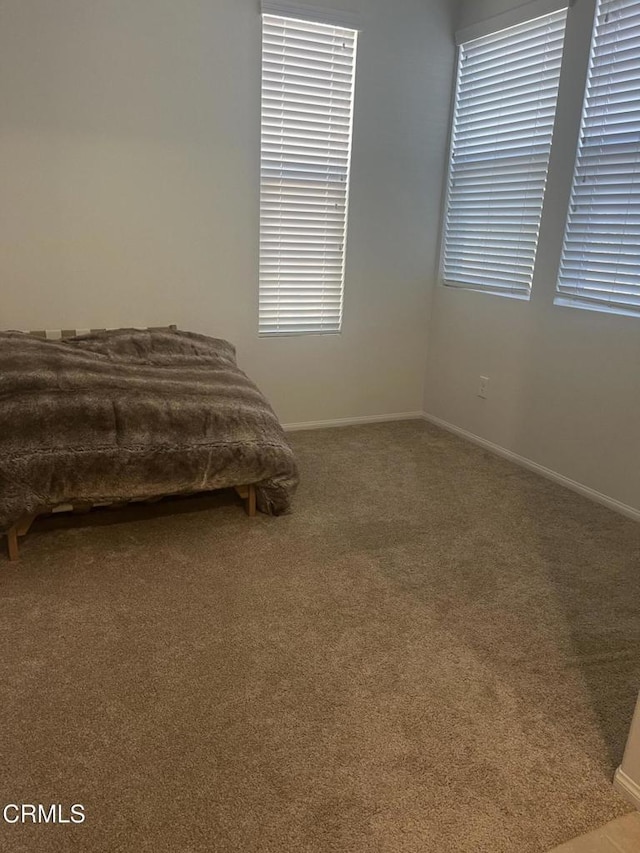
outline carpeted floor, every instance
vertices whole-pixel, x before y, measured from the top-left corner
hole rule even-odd
[[[2,852],[183,853],[539,853],[629,810],[609,784],[621,755],[640,679],[640,526],[420,421],[293,434],[303,480],[291,517],[249,520],[231,493],[89,516],[41,523],[25,541],[19,566],[0,560],[0,803],[84,804],[87,819],[83,825],[0,826]]]

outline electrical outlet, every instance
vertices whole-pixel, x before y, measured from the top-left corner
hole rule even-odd
[[[481,398],[486,399],[488,395],[489,377],[484,376],[480,376],[478,390],[478,396]]]

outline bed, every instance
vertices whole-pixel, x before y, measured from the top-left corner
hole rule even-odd
[[[258,510],[274,516],[287,512],[298,481],[295,458],[274,412],[258,388],[237,366],[234,346],[227,341],[171,328],[99,330],[80,335],[62,333],[56,341],[36,333],[0,332],[0,532],[5,532],[10,560],[18,557],[18,542],[37,516],[61,508],[75,509],[133,501],[152,501],[166,495],[181,495],[232,487],[242,496],[249,516]]]

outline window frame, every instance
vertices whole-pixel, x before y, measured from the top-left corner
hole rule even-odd
[[[447,215],[449,211],[451,170],[453,159],[455,118],[463,45],[474,40],[497,34],[501,31],[527,23],[562,10],[566,10],[564,38],[569,24],[569,10],[576,0],[533,0],[520,6],[456,31],[455,36],[456,51],[448,121],[447,152],[439,228],[436,278],[438,286],[448,291],[466,291],[492,296],[506,297],[515,301],[529,303],[533,297],[540,247],[540,237],[543,231],[547,198],[546,189],[541,203],[537,245],[528,292],[518,292],[446,280],[445,275],[445,255],[447,231]],[[552,129],[546,181],[548,185],[554,150],[555,129],[558,116],[558,106],[564,67],[564,55],[559,70],[555,115]]]
[[[574,309],[613,316],[632,318],[640,318],[640,306],[625,306],[620,303],[612,304],[567,293],[560,290],[560,281],[573,201],[575,183],[578,169],[587,112],[589,89],[594,61],[598,23],[602,0],[592,0],[593,5],[590,31],[586,50],[589,57],[583,82],[582,95],[578,124],[575,129],[575,142],[568,190],[565,201],[563,226],[553,285],[553,307]],[[640,13],[640,2],[636,2]],[[585,245],[591,244],[585,241]]]
[[[343,331],[349,233],[349,216],[353,153],[353,141],[359,36],[362,29],[358,15],[310,6],[302,6],[282,0],[262,0],[261,39],[261,67],[260,131],[259,234],[258,259],[259,263],[258,280],[258,337],[263,338],[274,338],[319,335],[341,335]],[[283,328],[274,323],[274,328],[267,328],[268,324],[263,315],[263,278],[262,267],[264,262],[262,217],[263,203],[263,173],[262,164],[264,155],[263,142],[264,121],[263,108],[264,74],[264,49],[265,45],[264,16],[297,22],[309,26],[331,27],[351,31],[353,40],[353,57],[351,67],[351,90],[344,196],[344,231],[339,251],[341,255],[340,301],[336,327],[322,328],[322,320],[318,324],[318,328]],[[322,297],[317,304],[322,305]]]

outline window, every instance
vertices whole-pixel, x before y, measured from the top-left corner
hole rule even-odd
[[[260,232],[259,333],[265,335],[339,332],[341,327],[343,295],[357,32],[352,29],[273,15],[263,15]]]
[[[460,47],[453,123],[442,263],[444,283],[478,290],[528,297],[531,288],[553,131],[566,18],[566,9],[462,43]]]
[[[601,0],[597,13],[580,137],[558,284],[559,301],[568,301],[590,307],[640,313],[640,2],[636,0]]]

